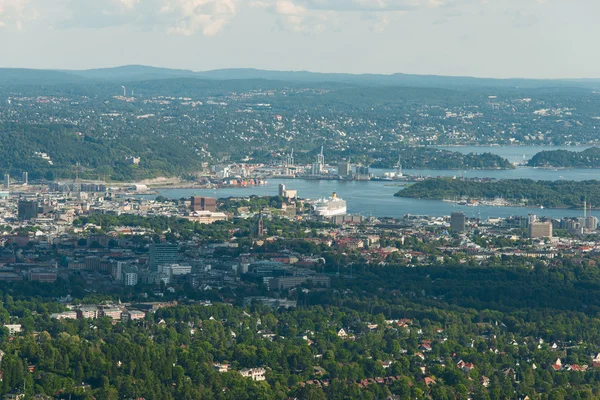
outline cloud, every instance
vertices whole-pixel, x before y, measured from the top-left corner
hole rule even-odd
[[[144,29],[151,29],[162,30],[170,34],[189,36],[199,32],[207,36],[213,36],[219,34],[224,28],[235,17],[238,3],[244,0],[84,0],[67,0],[67,9],[71,11],[71,16],[61,21],[60,25],[67,28],[78,27],[100,28],[113,26],[132,25]]]
[[[292,32],[301,33],[315,33],[322,32],[326,27],[336,17],[332,11],[312,10],[303,5],[298,4],[290,0],[276,0],[274,1],[259,1],[251,3],[253,6],[262,8],[278,16],[278,23],[284,29]]]
[[[35,9],[28,7],[29,0],[0,0],[0,28],[12,26],[16,27],[18,30],[22,30],[24,21],[36,18]]]

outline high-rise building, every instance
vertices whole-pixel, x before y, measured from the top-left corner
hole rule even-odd
[[[261,238],[264,236],[264,223],[262,213],[261,214],[257,223],[257,236]]]
[[[24,185],[28,185],[28,172],[23,172],[22,175],[22,180]]]
[[[4,187],[8,189],[9,187],[10,189],[10,175],[8,174],[4,174]]]
[[[158,265],[165,264],[176,264],[178,260],[178,251],[179,249],[177,244],[163,243],[156,243],[150,245],[149,261],[149,265],[152,270],[157,270]]]
[[[541,238],[545,237],[552,238],[552,222],[534,222],[529,224],[529,238]]]
[[[585,228],[589,230],[593,231],[597,230],[598,224],[598,218],[594,216],[587,216],[585,220]]]
[[[451,228],[452,232],[456,233],[460,233],[465,231],[466,229],[466,216],[464,213],[460,212],[453,212],[451,215]]]
[[[528,214],[527,222],[527,226],[529,226],[536,222],[537,220],[537,218],[535,214]]]
[[[351,165],[349,161],[345,161],[338,164],[338,176],[342,177],[346,177],[350,176],[352,172],[351,169]]]
[[[21,220],[29,220],[37,218],[38,214],[38,202],[34,200],[19,200],[18,205],[18,218]]]
[[[193,196],[191,199],[191,211],[204,211],[217,212],[217,203],[215,198],[205,197]]]

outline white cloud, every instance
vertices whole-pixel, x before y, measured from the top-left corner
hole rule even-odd
[[[174,21],[168,28],[168,32],[174,34],[179,34],[188,36],[200,31],[207,36],[213,36],[221,32],[226,25],[231,21],[236,14],[236,0],[165,0],[160,12]]]
[[[71,15],[60,23],[64,27],[77,27],[100,28],[112,26],[121,26],[126,24],[143,28],[162,30],[170,34],[189,36],[199,32],[207,36],[213,36],[221,32],[226,25],[235,17],[238,3],[245,0],[84,0],[62,0],[67,2],[67,9],[71,11]]]
[[[11,26],[15,26],[17,30],[23,30],[23,21],[35,18],[35,10],[28,7],[29,0],[0,0],[0,28]]]

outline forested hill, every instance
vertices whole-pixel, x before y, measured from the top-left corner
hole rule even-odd
[[[191,170],[200,168],[200,159],[191,148],[182,145],[178,141],[162,140],[158,135],[144,134],[143,127],[131,127],[129,134],[116,137],[96,136],[83,134],[74,124],[49,124],[33,126],[25,124],[11,123],[0,123],[0,170],[17,177],[22,171],[28,171],[30,179],[46,179],[50,180],[73,176],[76,163],[81,163],[80,177],[94,179],[106,177],[115,180],[143,179],[158,176],[173,176],[183,174]],[[125,158],[138,155],[141,159],[139,165],[128,164]]]
[[[480,199],[493,199],[499,197],[509,200],[521,201],[530,206],[543,206],[549,208],[581,208],[584,200],[593,205],[600,205],[600,181],[596,180],[582,181],[537,181],[525,179],[511,180],[487,181],[460,180],[447,178],[439,178],[419,182],[396,193],[395,196],[400,197],[431,199],[458,198],[465,197]]]
[[[538,153],[528,161],[528,166],[535,167],[575,168],[600,168],[600,148],[596,147],[593,147],[580,152],[564,150],[543,151]]]

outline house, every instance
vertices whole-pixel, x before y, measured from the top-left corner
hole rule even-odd
[[[240,374],[244,377],[250,378],[255,381],[263,381],[266,379],[265,374],[266,370],[263,368],[247,368],[240,371]]]
[[[479,382],[480,380],[480,384],[485,387],[488,387],[490,383],[490,379],[489,378],[485,376],[481,376]]]
[[[228,364],[214,363],[213,366],[216,371],[220,373],[224,373],[229,371],[229,366]]]
[[[346,331],[342,328],[337,332],[337,336],[341,338],[346,338],[348,335]]]
[[[21,324],[5,324],[4,327],[9,330],[10,335],[13,335],[17,333],[20,333],[22,330]]]
[[[596,368],[599,368],[600,366],[600,353],[598,353],[592,361],[592,366]]]
[[[390,367],[393,363],[393,361],[383,361],[381,362],[380,362],[383,368],[386,369]]]
[[[560,371],[562,368],[562,363],[560,359],[561,358],[558,358],[555,363],[550,367],[552,367],[554,371]]]
[[[425,385],[428,386],[435,384],[436,384],[436,382],[433,378],[429,377],[425,377],[424,380]]]

